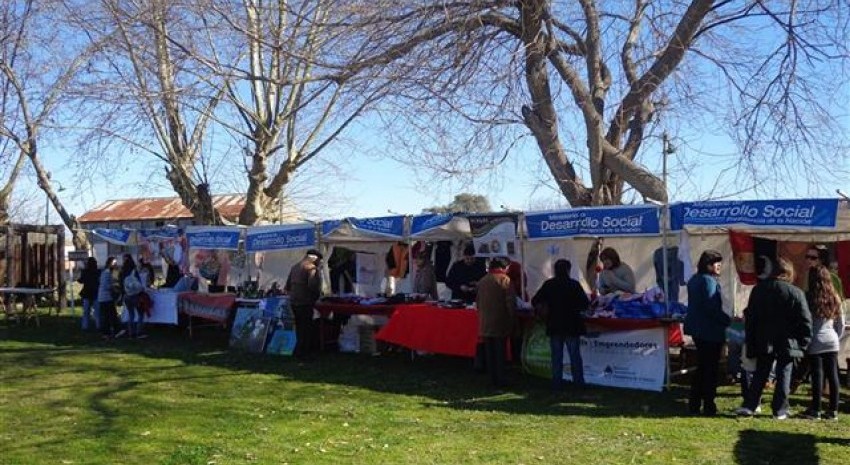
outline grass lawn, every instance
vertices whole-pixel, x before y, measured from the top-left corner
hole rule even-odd
[[[547,381],[512,373],[515,387],[500,393],[490,388],[486,376],[473,374],[468,360],[446,357],[424,357],[411,361],[402,354],[371,356],[329,353],[304,366],[289,358],[228,352],[226,335],[219,329],[200,330],[192,341],[178,328],[154,327],[148,340],[103,342],[93,333],[80,333],[73,318],[43,317],[41,327],[0,326],[0,464],[340,464],[456,464],[461,463],[532,464],[604,463],[609,464],[707,464],[850,464],[850,409],[843,403],[839,422],[770,419],[770,415],[742,420],[730,415],[739,402],[738,386],[723,386],[718,406],[729,415],[714,418],[684,417],[686,388],[676,385],[670,392],[658,393],[599,388],[550,393]],[[804,409],[809,390],[803,388],[793,399],[794,410]]]

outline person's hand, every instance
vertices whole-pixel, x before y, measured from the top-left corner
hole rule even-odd
[[[460,291],[463,292],[469,292],[470,290],[469,286],[463,284],[459,286]]]

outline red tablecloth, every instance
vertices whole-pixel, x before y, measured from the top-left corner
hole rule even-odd
[[[399,306],[392,315],[388,323],[376,335],[376,339],[412,349],[441,354],[469,357],[474,357],[478,340],[478,322],[477,311],[466,309],[445,309],[430,304],[414,306]],[[599,318],[586,320],[588,325],[594,325],[601,330],[621,331],[657,327],[668,325],[670,345],[677,345],[682,343],[682,335],[679,323],[666,322],[657,320]]]
[[[448,309],[426,304],[415,306],[399,306],[392,315],[388,323],[376,334],[376,339],[406,347],[412,349],[441,354],[469,357],[474,357],[478,340],[478,319],[476,311],[467,309]]]
[[[180,312],[189,316],[208,320],[223,324],[227,323],[236,305],[236,296],[233,294],[211,294],[192,292],[182,292],[178,297],[178,307]]]

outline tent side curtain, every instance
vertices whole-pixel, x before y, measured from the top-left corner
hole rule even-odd
[[[322,240],[354,241],[371,240],[402,240],[405,236],[406,217],[401,215],[393,216],[369,218],[348,218],[341,220],[331,220],[322,222]]]
[[[245,248],[246,252],[253,252],[272,251],[313,247],[316,243],[316,227],[312,224],[306,223],[304,224],[259,226],[255,227],[249,227],[246,231]]]
[[[743,225],[769,229],[831,229],[836,227],[839,203],[838,199],[790,199],[784,200],[719,201],[677,203],[671,206],[671,229],[680,230],[686,227],[718,227],[736,225]]]
[[[188,226],[185,231],[189,247],[192,248],[218,250],[238,250],[242,228],[235,226]]]
[[[538,240],[568,237],[635,236],[660,235],[659,216],[660,209],[654,205],[639,205],[635,206],[599,207],[581,208],[547,212],[525,214],[525,230],[529,240]]]

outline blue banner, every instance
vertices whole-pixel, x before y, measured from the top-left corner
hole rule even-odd
[[[423,215],[418,215],[413,217],[411,223],[411,235],[415,235],[444,225],[450,222],[454,216],[453,214],[427,214]]]
[[[341,225],[343,220],[326,220],[321,223],[321,229],[322,235],[327,235],[337,229]]]
[[[526,215],[525,220],[529,239],[543,239],[574,236],[616,236],[639,235],[654,235],[660,233],[658,213],[658,208],[654,206],[620,206],[616,207],[583,208],[552,212]]]
[[[128,245],[133,231],[128,229],[118,229],[96,228],[90,232],[109,242],[120,245]]]
[[[838,199],[803,199],[799,200],[772,200],[697,202],[675,204],[671,206],[671,229],[680,231],[685,226],[718,226],[740,224],[771,228],[835,228],[838,205]]]
[[[138,234],[143,238],[149,240],[173,240],[179,238],[179,228],[172,226],[162,226],[164,227],[153,229],[142,229],[138,230]]]
[[[356,229],[373,233],[401,238],[404,233],[404,216],[390,216],[388,217],[381,217],[360,219],[354,218],[349,218],[350,222]]]
[[[315,244],[315,228],[311,225],[290,225],[286,226],[266,226],[250,228],[247,230],[245,248],[247,252],[254,252],[278,250],[313,247]]]
[[[186,233],[187,240],[190,248],[211,249],[218,249],[237,250],[241,231],[238,227],[228,227],[224,226],[220,227],[207,227],[200,226],[196,227],[188,227]]]

